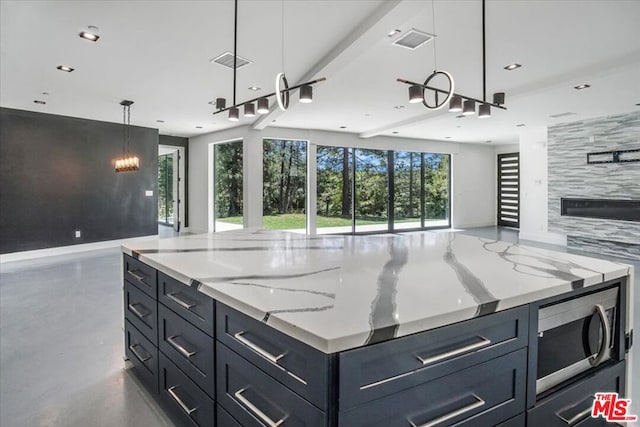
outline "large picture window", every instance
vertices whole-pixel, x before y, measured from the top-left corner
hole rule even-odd
[[[325,146],[318,146],[317,151],[317,230],[318,234],[335,233],[353,233],[382,232],[398,230],[414,230],[450,226],[450,156],[445,154],[399,151],[391,151]]]
[[[221,231],[243,227],[243,144],[241,140],[233,142],[216,144],[214,146],[214,231]]]
[[[279,229],[306,232],[306,170],[307,146],[306,141],[269,139],[263,139],[263,227],[267,229]]]

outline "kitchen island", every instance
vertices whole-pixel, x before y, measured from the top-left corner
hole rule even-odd
[[[549,408],[574,396],[583,407],[585,398],[574,394],[595,387],[600,392],[610,386],[624,396],[627,365],[625,354],[631,341],[629,299],[632,266],[449,232],[435,232],[366,236],[308,236],[276,231],[242,230],[155,240],[124,247],[123,270],[125,298],[125,354],[145,384],[187,425],[344,426],[526,425],[528,419],[564,418]],[[567,383],[536,395],[537,309],[543,305],[609,287],[619,288],[619,326],[611,360]]]

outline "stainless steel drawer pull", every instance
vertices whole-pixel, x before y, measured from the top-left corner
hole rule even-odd
[[[182,299],[177,296],[177,293],[169,293],[167,294],[166,294],[168,298],[177,304],[184,308],[188,310],[189,310],[197,305],[188,303]]]
[[[471,411],[484,405],[486,402],[475,394],[471,395],[478,401],[471,404],[449,413],[434,419],[424,424],[418,425],[411,421],[409,421],[412,427],[432,427],[456,417],[465,413]]]
[[[242,393],[248,389],[244,388],[234,393],[234,396],[243,404],[264,422],[267,426],[272,427],[279,427],[284,421],[284,417],[277,421],[274,421],[242,395]]]
[[[427,365],[465,353],[481,348],[491,345],[491,340],[481,336],[477,336],[482,341],[462,347],[449,351],[430,357],[424,358],[418,355],[417,358],[423,365]]]
[[[139,309],[135,307],[142,304],[136,303],[132,304],[128,304],[128,307],[131,312],[132,312],[141,319],[145,318],[146,317],[150,314],[150,312],[144,313],[139,310]]]
[[[139,281],[143,281],[145,278],[145,277],[136,273],[137,270],[127,270],[127,273],[134,277],[135,279]]]
[[[180,337],[180,335],[173,335],[175,336],[168,337],[166,340],[169,344],[186,357],[189,358],[196,354],[198,352],[194,351],[191,351],[187,350],[184,346],[180,344],[175,341],[176,338]]]
[[[173,386],[166,389],[169,394],[183,410],[187,415],[190,415],[198,409],[197,407],[193,408],[189,408],[182,400],[177,394],[175,391],[179,386]]]
[[[129,348],[139,361],[144,363],[145,362],[151,358],[151,356],[150,355],[145,357],[141,356],[141,354],[135,349],[140,345],[136,344],[134,345],[130,345]]]
[[[569,419],[567,419],[561,415],[557,413],[556,412],[556,416],[568,425],[571,426],[582,420],[588,416],[591,412],[593,408],[589,407],[588,408],[575,415]]]
[[[284,352],[276,356],[275,356],[244,337],[245,331],[242,331],[235,334],[234,333],[234,337],[243,344],[262,356],[274,363],[277,363],[281,358],[285,356],[286,352]]]

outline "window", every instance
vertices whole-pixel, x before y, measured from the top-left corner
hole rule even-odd
[[[306,232],[306,166],[307,150],[306,141],[270,139],[263,139],[263,227],[267,229],[279,229]]]
[[[214,231],[221,231],[243,227],[243,141],[235,141],[234,142],[224,143],[214,145]]]
[[[389,193],[388,184],[388,151],[364,149],[355,149],[355,232],[387,231],[389,227],[388,220]]]
[[[353,231],[352,204],[352,182],[353,170],[352,149],[344,147],[337,147],[317,146],[317,188],[316,225],[318,234],[333,233],[349,233]]]
[[[350,233],[383,232],[395,230],[421,229],[450,226],[450,156],[445,154],[348,148],[344,147],[318,146],[317,151],[317,230],[318,234],[333,233]]]

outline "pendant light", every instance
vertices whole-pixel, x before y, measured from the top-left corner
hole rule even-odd
[[[467,116],[476,114],[475,113],[475,101],[470,99],[468,99],[464,101],[462,115]]]
[[[462,97],[458,95],[454,95],[451,99],[449,106],[449,112],[461,112],[462,110],[462,106],[463,100],[462,102]]]
[[[118,173],[120,172],[135,171],[139,170],[140,163],[138,157],[130,153],[130,106],[135,102],[128,100],[124,100],[119,103],[123,106],[123,146],[122,157],[118,158],[114,160],[115,172]]]
[[[493,103],[487,101],[486,96],[486,59],[485,0],[482,0],[482,38],[483,60],[483,95],[482,100],[460,94],[454,93],[454,81],[452,76],[448,72],[437,69],[437,61],[436,49],[437,37],[433,40],[434,50],[434,66],[435,70],[422,84],[399,78],[396,81],[409,85],[409,103],[418,103],[421,101],[426,108],[432,110],[437,110],[444,107],[448,102],[448,110],[451,112],[462,112],[463,116],[474,115],[476,102],[480,104],[478,111],[478,118],[487,118],[491,117],[491,107],[506,110],[503,105],[505,100],[505,96],[504,92],[496,92],[493,96]],[[431,86],[430,83],[437,76],[443,76],[447,79],[449,87],[444,89]],[[433,34],[436,34],[435,23],[435,13],[434,0],[431,1],[432,12]],[[432,94],[435,100],[435,104],[430,104],[424,95],[426,91]]]
[[[234,29],[233,92],[233,106],[227,107],[225,98],[216,98],[214,115],[225,111],[229,111],[229,120],[234,122],[239,120],[239,107],[244,107],[244,117],[255,117],[257,111],[258,114],[265,114],[269,113],[269,97],[275,96],[278,105],[283,112],[289,108],[290,92],[300,88],[300,103],[311,103],[313,99],[313,94],[312,85],[327,80],[324,77],[290,87],[289,86],[284,70],[284,0],[282,3],[282,71],[276,75],[276,91],[272,93],[255,98],[239,103],[236,102],[237,64],[237,40],[238,18],[238,0],[234,1]]]

